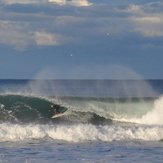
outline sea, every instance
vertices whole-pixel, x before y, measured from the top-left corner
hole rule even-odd
[[[131,163],[133,162],[154,163],[163,163],[163,80],[49,80],[21,80],[5,79],[0,81],[0,163],[50,163],[57,162],[66,163]],[[55,115],[56,107],[60,114]]]

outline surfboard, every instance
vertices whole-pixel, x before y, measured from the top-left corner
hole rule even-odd
[[[63,113],[59,113],[52,116],[53,117],[50,117],[54,119],[62,116],[66,113],[64,111]]]

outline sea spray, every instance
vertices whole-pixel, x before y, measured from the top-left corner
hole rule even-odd
[[[123,116],[121,117],[116,117],[115,120],[123,122],[127,122],[140,124],[149,125],[163,125],[163,96],[160,97],[154,101],[153,100],[153,105],[150,106],[153,106],[151,110],[151,108],[144,114],[139,118],[135,118],[137,117],[133,115],[132,117],[128,117],[128,118]],[[142,110],[144,109],[142,108],[141,108]]]
[[[154,108],[146,114],[142,116],[142,118],[140,120],[141,123],[146,124],[154,124],[163,125],[163,96],[162,96],[154,102]]]

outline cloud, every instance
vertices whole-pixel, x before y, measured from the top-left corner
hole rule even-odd
[[[7,5],[18,4],[36,4],[45,3],[43,4],[47,3],[47,4],[49,3],[59,5],[70,5],[80,7],[84,6],[86,7],[92,5],[92,3],[91,3],[87,0],[0,0],[0,3],[7,4]]]
[[[0,0],[1,3],[9,5],[14,4],[33,4],[37,3],[46,2],[46,0]]]
[[[18,50],[21,50],[27,47],[30,41],[31,44],[33,42],[31,38],[32,36],[30,32],[28,32],[28,24],[24,24],[22,25],[21,23],[17,23],[8,21],[0,21],[0,44],[4,44],[10,46],[11,46]],[[25,31],[27,32],[24,32]]]
[[[155,15],[140,17],[132,17],[131,20],[135,24],[136,28],[135,26],[135,31],[140,32],[143,36],[148,37],[162,37],[163,35],[163,14],[159,15]]]
[[[130,14],[129,21],[133,23],[135,27],[134,29],[137,33],[138,32],[145,37],[162,37],[163,35],[163,3],[159,2],[155,2],[157,3],[150,3],[143,5],[130,5],[123,11]],[[161,10],[160,8],[162,8],[162,12]]]
[[[0,24],[4,26],[0,28],[0,43],[14,47],[16,49],[25,49],[30,46],[65,46],[63,45],[74,47],[74,45],[85,46],[91,45],[92,47],[97,44],[102,47],[108,45],[117,45],[116,39],[120,42],[124,37],[130,39],[130,40],[139,39],[140,35],[136,35],[141,33],[141,37],[163,37],[163,13],[160,8],[161,5],[157,3],[150,3],[139,5],[132,4],[125,7],[113,6],[107,4],[107,2],[103,4],[98,5],[93,5],[90,7],[75,8],[71,5],[78,6],[88,6],[92,4],[87,0],[25,0],[0,0],[2,2],[7,4],[7,6],[3,6],[0,9],[1,16],[0,19],[1,20]],[[30,5],[8,5],[11,4],[17,4],[15,3],[24,4],[32,4]],[[159,12],[156,11],[159,6]],[[47,5],[40,5],[44,3]],[[3,39],[1,38],[6,37]]]
[[[122,13],[124,12],[130,14],[140,14],[141,13],[142,15],[142,6],[133,4],[130,5],[124,8],[116,8],[116,10]]]
[[[60,44],[59,40],[61,39],[61,36],[57,34],[48,33],[44,32],[35,32],[35,40],[37,45],[40,46],[55,46]]]
[[[91,3],[87,0],[48,0],[48,2],[55,3],[61,5],[68,5],[77,6],[81,7],[82,6],[86,6],[84,7],[89,6],[93,4]]]
[[[5,30],[0,29],[0,33],[7,33],[9,37],[5,37],[6,41],[2,40],[3,37],[0,38],[0,43],[13,47],[16,49],[25,49],[31,46],[46,46],[71,45],[69,46],[76,45],[87,45],[92,44],[90,45],[98,44],[102,44],[101,40],[105,39],[108,32],[111,36],[126,33],[127,28],[119,25],[120,21],[123,24],[126,19],[117,18],[99,16],[98,19],[95,13],[87,17],[87,15],[92,11],[87,8],[83,8],[79,9],[81,14],[77,15],[73,11],[73,13],[69,10],[73,7],[64,7],[64,12],[63,10],[60,11],[61,6],[56,6],[56,13],[54,9],[52,13],[44,12],[44,6],[39,6],[32,5],[32,12],[36,8],[37,11],[39,7],[40,12],[30,13],[30,11],[26,14],[22,7],[22,12],[16,12],[9,10],[3,10],[3,18],[9,23]],[[58,9],[61,13],[63,11],[64,15],[56,15]],[[99,10],[98,6],[92,6],[93,10]],[[53,7],[46,6],[46,11],[48,11],[48,8],[53,9]],[[83,15],[86,11],[88,14],[84,15]]]
[[[47,32],[46,33],[44,29],[32,29],[32,28],[28,23],[24,23],[8,21],[2,21],[1,19],[0,24],[0,44],[3,44],[12,47],[17,50],[25,50],[30,46],[55,46],[67,43],[72,38],[65,37],[59,34],[58,34]]]

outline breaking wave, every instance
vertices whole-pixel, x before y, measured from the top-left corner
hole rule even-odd
[[[91,141],[135,140],[142,139],[140,140],[154,141],[163,139],[163,96],[157,99],[151,98],[141,99],[137,98],[129,99],[95,98],[81,97],[63,97],[59,99],[55,97],[50,97],[46,98],[33,96],[17,95],[0,95],[0,142],[9,141],[15,141],[37,139],[43,139],[48,138],[56,140],[63,140],[72,142]],[[63,115],[58,117],[52,118],[54,114],[54,109],[59,107]],[[53,108],[50,108],[53,104]]]
[[[53,100],[49,98],[23,95],[17,94],[8,94],[4,95],[0,95],[0,122],[4,122],[27,123],[31,123],[35,122],[40,123],[50,122],[57,123],[86,123],[101,124],[105,122],[110,122],[111,120],[101,116],[91,111],[84,111],[74,110],[69,106],[60,102],[53,98]],[[58,114],[63,113],[63,116],[57,116]],[[56,108],[57,110],[58,113],[56,113]]]
[[[62,106],[59,104],[54,103],[47,99],[40,97],[30,96],[20,95],[8,94],[6,95],[0,95],[0,121],[2,122],[6,121],[11,122],[31,122],[39,120],[46,120],[51,118],[55,115],[65,112],[67,109],[67,108]]]

